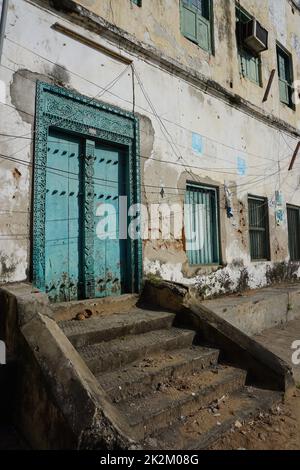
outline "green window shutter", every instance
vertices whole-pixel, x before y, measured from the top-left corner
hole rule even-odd
[[[278,67],[279,77],[283,80],[287,80],[286,71],[286,65],[284,57],[280,54],[278,54]]]
[[[210,21],[209,21],[202,17],[198,15],[197,16],[197,41],[198,43],[204,50],[209,51],[211,50],[211,26]]]
[[[246,51],[240,48],[239,53],[240,69],[243,76],[248,78],[250,80],[257,84],[260,84],[260,64],[259,59],[255,57]]]
[[[249,79],[257,83],[259,83],[259,71],[258,60],[254,57],[252,57],[248,59],[248,75]]]
[[[183,35],[192,41],[198,43],[197,34],[197,16],[196,12],[182,1],[181,4],[181,30]]]
[[[288,106],[293,107],[292,98],[292,80],[293,82],[292,75],[293,77],[292,70],[292,60],[291,56],[287,53],[279,46],[277,46],[278,75],[279,79],[279,93],[280,101]]]
[[[197,44],[206,51],[211,51],[211,27],[212,29],[210,18],[210,0],[181,0],[180,4],[181,18],[181,31],[184,36]],[[203,16],[205,14],[207,18]]]
[[[280,100],[284,103],[288,105],[290,104],[290,100],[288,83],[286,81],[279,78],[279,90]]]

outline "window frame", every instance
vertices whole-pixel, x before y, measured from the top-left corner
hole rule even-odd
[[[212,266],[220,266],[222,258],[221,246],[220,227],[220,200],[219,187],[204,184],[193,181],[186,181],[186,188],[185,193],[184,204],[186,204],[186,196],[189,188],[194,188],[198,190],[212,191],[214,194],[214,205],[215,205],[213,213],[214,215],[214,222],[216,231],[216,235],[212,244],[212,248],[214,252],[216,261],[209,263],[193,263],[191,262],[188,254],[189,250],[188,251],[185,244],[185,248],[184,246],[188,259],[188,263],[191,268],[203,267]],[[185,219],[184,215],[184,232],[186,233]]]
[[[300,233],[300,206],[293,205],[291,204],[287,204],[286,207],[287,212],[287,216],[288,236],[288,247],[290,259],[290,261],[295,262],[299,262],[300,260],[300,243],[298,248],[299,258],[293,258],[291,254],[290,232],[290,227],[288,214],[288,210],[297,210],[298,212],[298,229]],[[299,236],[299,240],[300,242],[300,237]]]
[[[188,5],[186,2],[189,0],[179,0],[180,16],[180,30],[182,35],[187,39],[195,44],[199,47],[204,51],[210,54],[214,55],[215,52],[214,47],[214,9],[213,0],[208,0],[209,19],[205,18],[204,16],[200,14],[198,9],[194,6]],[[183,23],[184,25],[183,17],[183,13],[184,9],[189,10],[195,14],[197,18],[197,24],[199,19],[207,25],[209,29],[209,41],[208,48],[204,47],[204,46],[197,38],[184,31]]]
[[[249,242],[250,256],[252,262],[257,262],[264,261],[262,262],[270,261],[271,258],[270,253],[270,232],[269,213],[268,198],[251,194],[249,194],[247,199],[248,203],[248,220]],[[251,200],[256,201],[260,201],[264,206],[265,213],[264,215],[266,223],[264,228],[262,227],[250,226],[250,206],[249,201]],[[264,231],[265,237],[264,243],[265,243],[264,249],[266,257],[261,258],[254,258],[252,254],[251,232],[261,232]]]
[[[238,38],[236,37],[237,50],[238,54],[240,75],[255,84],[261,87],[263,86],[262,79],[262,63],[260,55],[256,55],[245,46],[243,46],[238,42]],[[246,11],[243,7],[236,3],[235,7],[236,19],[236,26],[240,20],[241,22],[241,14],[244,18],[250,21],[255,18]],[[252,77],[248,72],[247,67],[247,63],[251,64],[250,63],[253,59],[256,63],[255,65],[256,67],[258,80],[252,78]],[[246,71],[243,71],[243,61],[247,62],[246,63]]]
[[[291,53],[283,46],[277,41],[276,44],[276,50],[277,68],[279,87],[279,98],[281,103],[289,107],[290,109],[295,110],[295,106],[292,99],[292,95],[294,90],[293,87],[294,78],[293,65],[293,57]],[[283,57],[285,61],[285,67],[288,71],[289,75],[289,81],[285,79],[281,78],[280,73],[279,56]],[[289,98],[288,101],[282,98],[280,85],[281,83],[285,85],[288,90],[288,94]]]

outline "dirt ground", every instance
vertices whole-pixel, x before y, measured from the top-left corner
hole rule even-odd
[[[239,427],[235,427],[229,432],[218,442],[211,447],[212,450],[300,450],[300,391],[298,388],[286,402],[275,407],[267,414],[262,414],[256,419],[247,423],[238,423]]]

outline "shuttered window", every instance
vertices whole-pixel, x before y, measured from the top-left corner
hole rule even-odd
[[[300,261],[300,207],[291,206],[287,206],[288,230],[289,247],[290,257],[291,261]]]
[[[249,80],[261,86],[261,61],[259,56],[255,56],[251,51],[247,49],[242,45],[242,41],[239,36],[240,34],[239,23],[247,23],[252,20],[252,17],[243,9],[239,7],[236,7],[236,23],[237,27],[236,29],[238,48],[239,64],[240,72],[243,77],[247,77]]]
[[[248,198],[249,222],[250,248],[251,260],[264,260],[269,259],[269,233],[268,210],[268,200],[265,198],[261,198],[252,196]]]
[[[210,52],[212,48],[211,45],[212,44],[211,37],[212,29],[211,0],[180,0],[181,16],[181,29],[182,33],[185,37],[199,45],[203,49]]]
[[[242,49],[239,50],[240,66],[240,71],[243,76],[246,77],[253,82],[257,84],[261,84],[260,75],[260,59],[257,57],[255,57],[250,53],[246,50]]]
[[[277,44],[277,59],[278,69],[279,85],[279,89],[280,101],[290,107],[293,107],[292,97],[293,89],[293,85],[292,60],[291,56],[287,53]]]
[[[189,184],[187,186],[185,200],[185,228],[186,248],[188,260],[190,265],[204,265],[219,264],[219,235],[218,212],[218,197],[216,189],[197,185]]]

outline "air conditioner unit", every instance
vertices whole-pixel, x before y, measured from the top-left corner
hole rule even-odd
[[[252,51],[257,54],[258,54],[268,49],[268,31],[262,27],[260,23],[255,19],[243,24],[241,29],[242,31],[242,40],[245,45]]]

